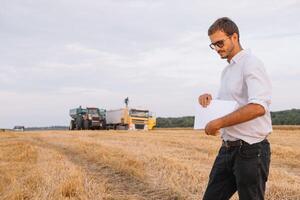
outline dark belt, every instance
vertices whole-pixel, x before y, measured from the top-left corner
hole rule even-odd
[[[240,140],[232,141],[224,141],[223,139],[222,143],[222,147],[226,147],[226,148],[239,146],[246,145],[250,145],[250,144],[244,141],[239,139]],[[269,140],[265,139],[262,141],[251,145],[254,145],[265,142],[269,142],[267,141]]]
[[[227,148],[232,147],[241,146],[245,144],[249,144],[243,141],[244,140],[229,141],[224,141],[223,139],[222,143],[222,147],[226,147]]]

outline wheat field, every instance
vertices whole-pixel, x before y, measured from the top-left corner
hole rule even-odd
[[[41,200],[52,199],[56,200],[65,199],[134,200],[147,199],[178,200],[196,200],[201,199],[207,183],[211,167],[221,143],[219,137],[207,136],[202,132],[186,129],[162,129],[147,132],[139,131],[48,131],[22,132],[0,132],[0,200]],[[272,150],[271,165],[269,179],[267,184],[266,199],[278,200],[285,199],[300,199],[300,130],[286,127],[282,129],[277,127],[269,138]],[[236,193],[232,199],[237,199]]]

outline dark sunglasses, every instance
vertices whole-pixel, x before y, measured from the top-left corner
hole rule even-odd
[[[211,49],[215,50],[217,48],[215,47],[222,48],[224,45],[225,41],[231,37],[232,36],[227,37],[226,39],[220,40],[214,43],[212,43],[209,45]]]

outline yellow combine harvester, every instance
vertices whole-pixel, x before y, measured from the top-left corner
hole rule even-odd
[[[147,110],[135,109],[126,107],[121,109],[111,110],[106,111],[106,128],[108,129],[123,130],[152,130],[156,125],[156,118],[152,116],[149,115],[149,111]]]
[[[156,125],[156,117],[151,113],[147,110],[130,108],[128,106],[129,102],[129,98],[128,97],[124,99],[124,101],[126,107],[121,109],[111,110],[106,111],[106,129],[125,130],[153,130]]]

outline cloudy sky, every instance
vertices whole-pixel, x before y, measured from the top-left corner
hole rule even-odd
[[[226,62],[208,47],[209,41],[206,30],[215,19],[225,16],[232,18],[239,26],[242,46],[262,59],[271,78],[273,86],[273,101],[270,110],[275,111],[300,107],[300,66],[298,57],[300,56],[300,0],[267,0],[263,1],[229,0],[225,1],[181,0],[25,0],[0,0],[0,127],[10,128],[16,125],[35,126],[68,125],[70,119],[68,115],[69,109],[78,106],[94,106],[109,109],[122,108],[124,98],[128,96],[132,107],[148,108],[159,116],[175,116],[193,115],[194,103],[200,93],[206,92],[217,93],[221,70],[226,66]]]

